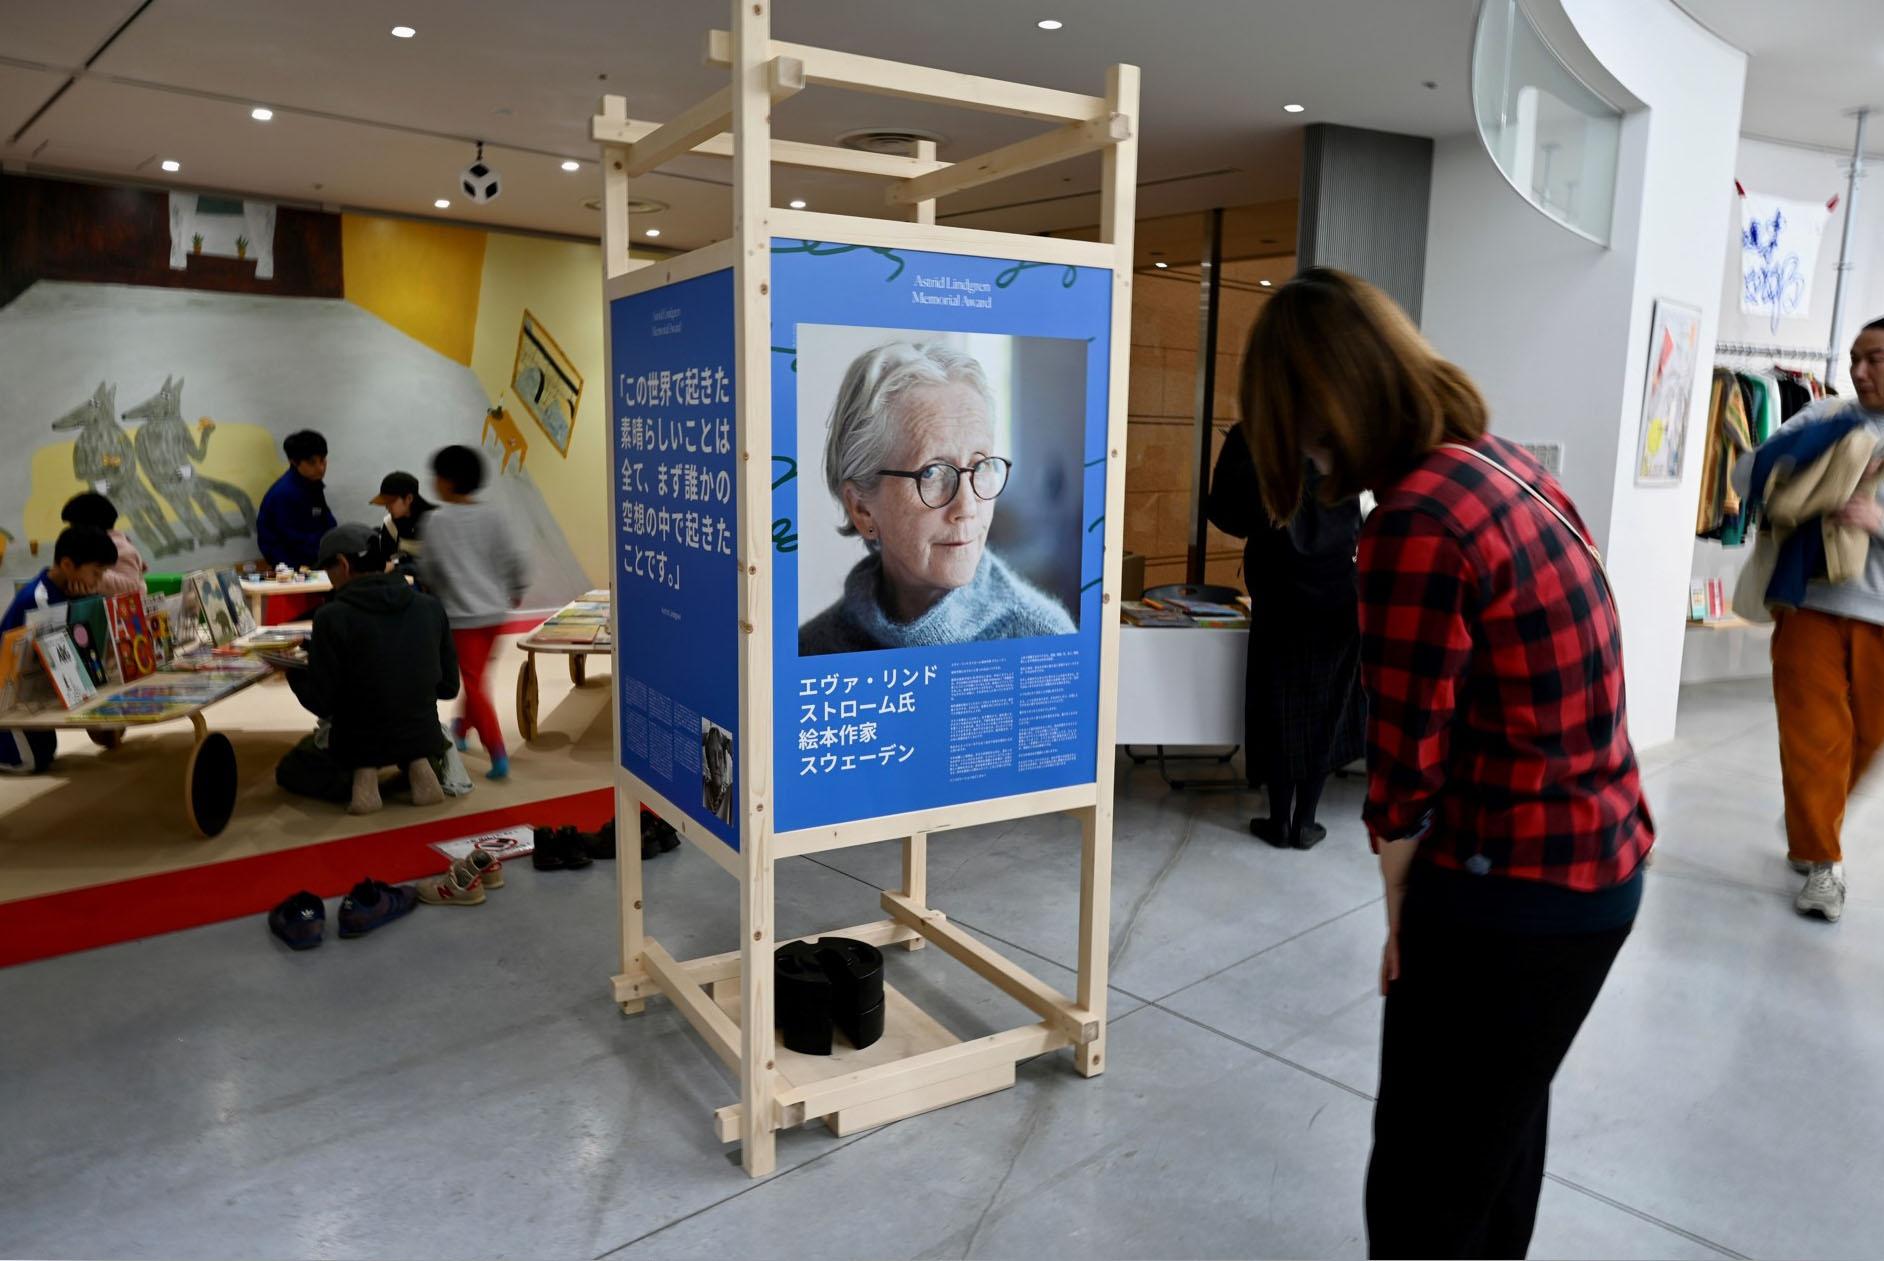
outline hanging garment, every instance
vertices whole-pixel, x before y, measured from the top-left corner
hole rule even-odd
[[[1697,523],[1697,536],[1715,538],[1732,547],[1744,542],[1745,531],[1742,516],[1742,501],[1732,484],[1731,471],[1738,458],[1755,446],[1739,382],[1733,372],[1716,368],[1713,373]]]

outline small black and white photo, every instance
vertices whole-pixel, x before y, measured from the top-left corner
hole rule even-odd
[[[701,769],[703,804],[707,811],[727,824],[734,822],[733,766],[733,738],[730,732],[703,718],[701,722]]]
[[[1088,345],[1069,339],[801,323],[797,328],[798,540],[799,656],[1074,634],[1078,628],[1083,542],[1083,453]]]

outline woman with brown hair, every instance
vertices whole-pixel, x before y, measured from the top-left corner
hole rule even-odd
[[[1522,449],[1489,435],[1486,402],[1461,370],[1436,356],[1400,308],[1371,284],[1319,267],[1284,285],[1266,305],[1252,332],[1242,374],[1245,428],[1268,515],[1286,522],[1302,499],[1305,458],[1321,470],[1325,503],[1373,490],[1379,503],[1362,531],[1357,562],[1362,681],[1369,707],[1367,824],[1382,867],[1388,928],[1379,981],[1386,997],[1374,1145],[1365,1194],[1372,1256],[1523,1256],[1530,1240],[1544,1168],[1550,1084],[1634,922],[1653,828],[1627,732],[1619,625],[1600,562],[1568,496]]]

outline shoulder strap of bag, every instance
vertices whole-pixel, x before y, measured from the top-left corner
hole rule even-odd
[[[1442,443],[1441,449],[1461,452],[1498,471],[1515,483],[1553,515],[1589,554],[1613,600],[1614,595],[1607,572],[1599,551],[1554,503],[1531,484],[1501,462],[1472,447],[1456,443]]]

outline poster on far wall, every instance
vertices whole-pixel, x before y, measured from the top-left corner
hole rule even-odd
[[[526,309],[521,322],[518,346],[510,387],[524,407],[544,431],[560,454],[567,457],[573,422],[579,407],[583,384],[580,373],[536,317]]]
[[[1092,783],[1095,766],[1112,275],[1101,269],[779,238],[773,242],[774,737],[777,828],[785,832]]]
[[[1809,317],[1813,282],[1820,244],[1832,211],[1832,203],[1796,201],[1758,192],[1742,192],[1741,264],[1743,283],[1739,311],[1746,315],[1765,315],[1771,330],[1777,332],[1781,319]]]
[[[1659,298],[1654,303],[1635,483],[1644,486],[1674,486],[1681,482],[1686,429],[1695,383],[1702,312],[1697,308]]]

